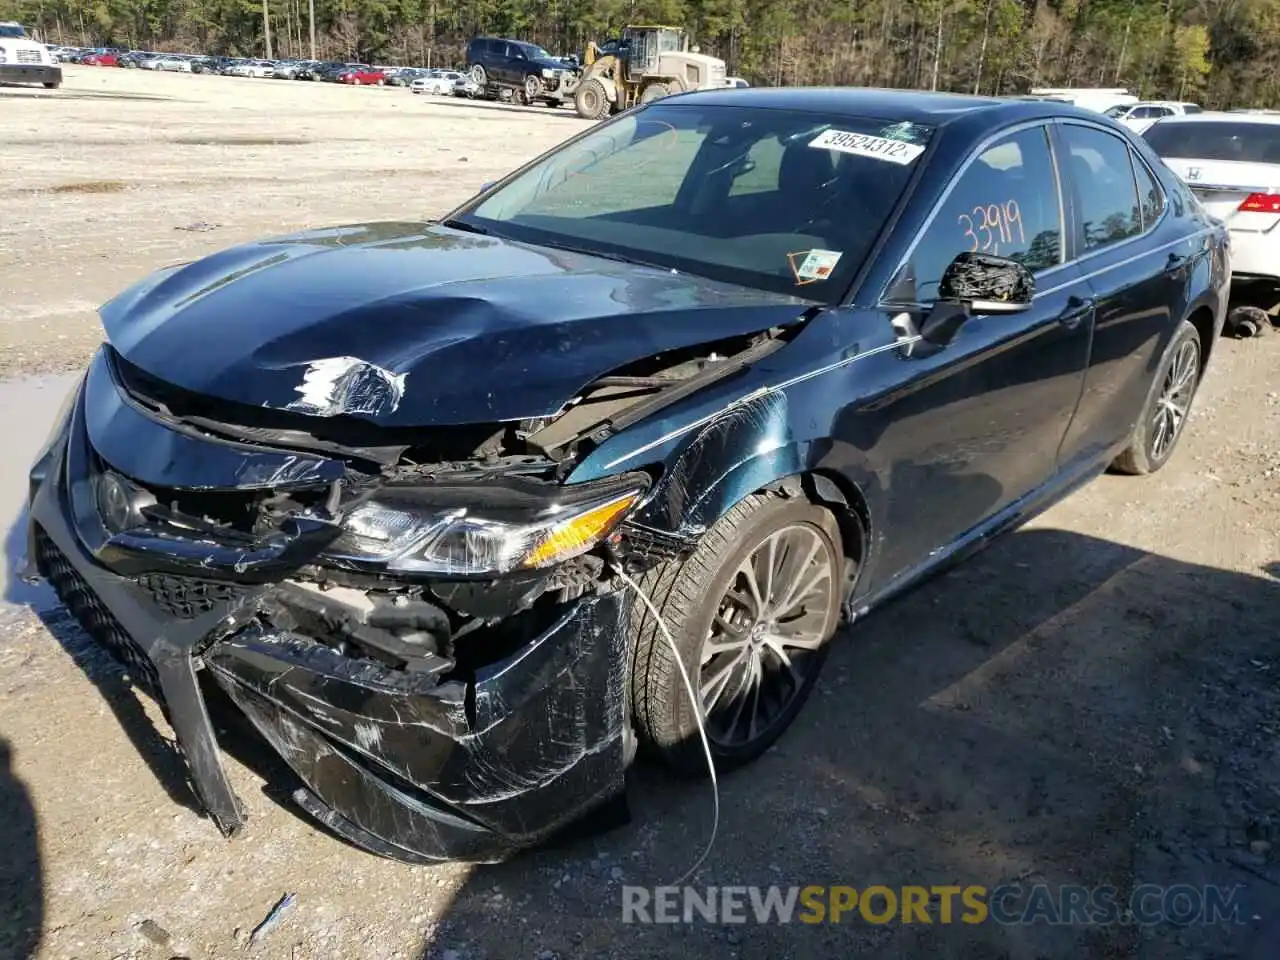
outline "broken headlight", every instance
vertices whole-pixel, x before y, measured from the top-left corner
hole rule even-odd
[[[441,508],[409,507],[393,500],[370,500],[353,509],[343,522],[343,532],[325,552],[334,557],[382,564],[391,571],[463,576],[490,575],[551,566],[585,553],[606,538],[643,497],[645,485],[626,488],[612,487],[608,492],[542,507],[530,516],[520,519],[491,515],[482,508],[458,506]]]

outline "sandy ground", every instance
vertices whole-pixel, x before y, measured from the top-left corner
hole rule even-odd
[[[712,819],[709,786],[677,782],[648,767],[634,773],[631,825],[490,867],[408,868],[353,851],[311,827],[241,759],[229,765],[252,818],[245,835],[227,843],[193,811],[155,710],[53,605],[39,614],[41,595],[9,583],[0,615],[0,957],[83,958],[446,958],[819,958],[856,955],[892,957],[1269,957],[1280,935],[1280,336],[1221,344],[1181,448],[1167,469],[1146,481],[1107,476],[956,570],[862,623],[834,649],[816,698],[774,752],[723,783],[719,837],[698,884],[926,884],[1241,885],[1240,924],[1180,927],[1005,925],[623,926],[620,884],[663,884],[682,874],[707,840]],[[57,93],[0,88],[0,373],[10,376],[78,367],[100,339],[94,307],[148,270],[259,235],[338,222],[437,214],[488,180],[582,128],[568,113],[428,100],[399,91],[72,67]],[[0,391],[5,438],[58,401],[24,382]],[[249,947],[246,935],[287,891],[297,904],[267,939]]]

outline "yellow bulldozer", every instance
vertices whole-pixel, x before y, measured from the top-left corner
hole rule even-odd
[[[725,61],[690,50],[687,36],[682,29],[666,26],[626,26],[620,39],[601,47],[590,42],[586,48],[582,72],[574,88],[573,95],[576,112],[583,119],[600,119],[640,103],[646,103],[674,93],[726,87]]]

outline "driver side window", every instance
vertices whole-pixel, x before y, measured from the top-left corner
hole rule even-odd
[[[942,274],[957,255],[970,250],[1014,259],[1036,273],[1063,263],[1062,216],[1058,180],[1046,126],[1025,129],[1001,139],[975,158],[964,171],[890,286],[887,301],[905,303],[930,303],[936,299]]]

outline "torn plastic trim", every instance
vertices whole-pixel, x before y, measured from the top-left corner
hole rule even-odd
[[[349,659],[313,643],[255,626],[215,643],[204,656],[211,672],[318,798],[316,809],[330,809],[389,848],[435,859],[502,859],[513,849],[546,838],[593,807],[623,794],[626,656],[625,622],[631,605],[627,595],[612,591],[573,602],[546,631],[504,660],[476,672],[474,681],[442,681]],[[410,787],[414,803],[401,802]]]

